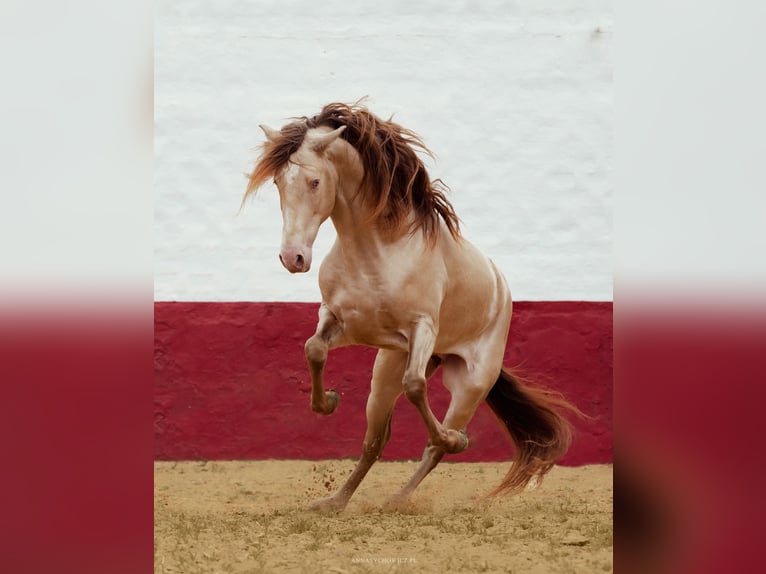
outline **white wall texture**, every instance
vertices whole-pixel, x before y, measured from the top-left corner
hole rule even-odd
[[[612,300],[611,255],[612,71],[610,57],[612,18],[610,1],[428,1],[350,2],[343,0],[307,1],[160,1],[155,26],[155,301],[318,301],[317,265],[335,238],[329,220],[316,240],[313,269],[306,275],[289,275],[277,260],[282,222],[275,188],[266,186],[238,216],[239,204],[262,137],[258,123],[279,127],[291,116],[315,114],[330,101],[352,102],[367,94],[370,110],[416,131],[439,157],[427,163],[432,178],[441,177],[452,189],[451,199],[462,221],[464,235],[491,256],[507,276],[515,300]]]

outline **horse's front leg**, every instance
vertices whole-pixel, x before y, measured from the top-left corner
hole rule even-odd
[[[401,382],[407,358],[406,353],[398,351],[380,350],[376,358],[372,376],[371,389],[366,406],[367,426],[361,456],[355,468],[343,486],[331,497],[312,502],[310,509],[322,511],[334,511],[343,509],[371,467],[380,457],[386,444],[390,438],[392,414],[396,400],[402,393]]]
[[[468,440],[466,435],[454,429],[446,428],[437,420],[430,407],[427,397],[426,385],[427,377],[427,370],[434,348],[436,340],[436,330],[431,320],[422,320],[414,325],[410,336],[408,361],[403,380],[403,388],[408,400],[414,404],[424,421],[429,433],[430,445],[443,450],[448,453],[455,453],[464,450],[468,445]]]
[[[305,342],[305,353],[308,364],[312,382],[311,401],[312,411],[325,415],[333,414],[338,405],[341,396],[334,390],[324,391],[323,372],[329,350],[341,344],[343,333],[342,327],[336,317],[323,303],[319,310],[319,320],[315,334]]]

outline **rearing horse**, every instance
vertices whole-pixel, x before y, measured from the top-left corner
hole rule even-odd
[[[521,491],[533,477],[541,478],[570,445],[571,428],[555,409],[572,407],[559,395],[526,386],[502,365],[512,312],[511,296],[506,281],[493,262],[460,235],[458,219],[439,180],[432,182],[415,149],[431,154],[417,135],[393,122],[381,120],[361,106],[332,103],[312,118],[302,117],[278,131],[261,125],[267,139],[251,177],[242,203],[271,177],[278,188],[284,224],[279,259],[290,273],[309,271],[312,261],[312,246],[321,224],[330,217],[338,237],[318,271],[322,300],[316,332],[304,345],[312,382],[311,405],[313,411],[329,416],[338,407],[339,393],[324,389],[323,372],[329,349],[356,344],[378,347],[366,410],[368,424],[360,460],[344,485],[334,495],[311,505],[318,510],[342,510],[390,438],[393,407],[402,393],[414,404],[428,429],[429,440],[415,474],[394,498],[394,502],[404,501],[446,453],[461,453],[469,444],[465,429],[481,402],[486,401],[509,432],[516,449],[514,464],[493,494]],[[443,383],[452,395],[450,405],[442,423],[434,416],[427,397],[426,382],[439,366],[443,371]]]

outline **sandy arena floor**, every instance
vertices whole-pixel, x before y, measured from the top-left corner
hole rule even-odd
[[[307,503],[332,491],[351,471],[355,462],[348,460],[325,461],[155,462],[155,573],[324,573],[441,572],[568,573],[594,574],[612,571],[612,465],[573,468],[555,467],[539,488],[486,504],[475,500],[498,484],[510,465],[506,463],[441,463],[414,494],[412,508],[398,512],[383,512],[381,505],[408,480],[417,462],[380,462],[374,466],[344,512],[325,515],[304,510]]]

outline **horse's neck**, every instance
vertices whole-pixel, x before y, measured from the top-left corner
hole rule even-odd
[[[369,221],[369,214],[363,201],[358,186],[354,189],[350,186],[341,185],[336,197],[335,208],[331,216],[337,235],[339,244],[345,256],[365,265],[379,259],[384,258],[391,247],[392,239],[389,234],[383,233],[374,223]]]
[[[330,158],[334,165],[338,178],[338,188],[336,193],[335,206],[331,216],[338,237],[338,241],[346,257],[365,262],[385,256],[392,239],[369,220],[368,208],[364,200],[364,190],[361,189],[364,171],[361,160],[355,149],[343,140],[337,140],[330,149]]]

